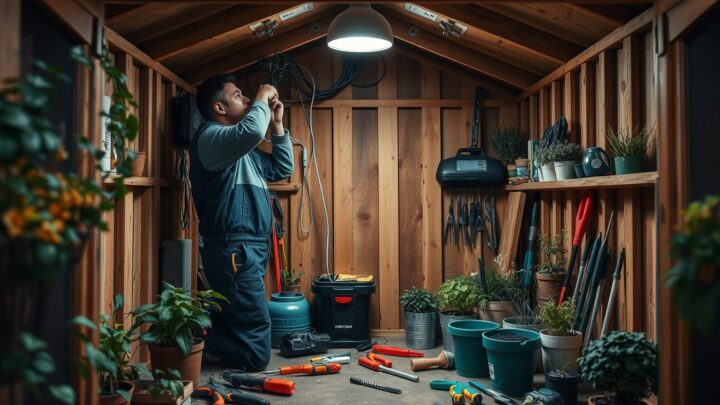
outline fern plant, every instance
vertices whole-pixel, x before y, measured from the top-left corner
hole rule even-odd
[[[539,316],[541,323],[549,329],[550,335],[559,336],[572,336],[572,326],[575,316],[575,308],[574,303],[570,300],[564,301],[562,304],[558,305],[552,300],[541,305]]]
[[[400,297],[400,304],[404,312],[423,313],[435,312],[437,309],[437,299],[431,292],[426,289],[418,289],[414,286],[409,290],[405,290]]]
[[[654,144],[654,139],[653,132],[646,128],[639,129],[638,127],[631,131],[625,128],[621,128],[616,132],[612,127],[608,126],[607,133],[607,139],[613,154],[616,157],[641,157],[650,154],[652,148]]]

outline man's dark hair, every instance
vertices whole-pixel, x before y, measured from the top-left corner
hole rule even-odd
[[[197,96],[197,106],[199,111],[205,120],[211,120],[213,117],[213,113],[212,104],[217,101],[223,101],[221,98],[225,83],[235,83],[236,79],[234,75],[230,74],[224,74],[215,76],[209,78],[202,83],[198,89]]]

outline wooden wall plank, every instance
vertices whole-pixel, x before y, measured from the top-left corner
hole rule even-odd
[[[499,232],[500,238],[498,247],[499,251],[498,256],[502,258],[502,264],[500,268],[501,274],[505,274],[510,270],[512,263],[517,263],[516,258],[519,242],[522,238],[520,231],[522,226],[523,214],[525,206],[526,193],[522,192],[509,192],[507,199],[507,212],[505,216],[506,220]]]
[[[20,26],[21,20],[20,16],[21,0],[0,0],[0,23],[3,28],[3,34],[0,38],[0,81],[12,77],[16,77],[20,71],[20,39],[21,35]]]
[[[133,239],[134,213],[133,206],[134,194],[131,188],[124,197],[116,201],[115,212],[115,241],[114,243],[116,251],[114,265],[114,281],[115,289],[112,296],[122,293],[129,309],[133,302],[133,282],[132,278],[133,272],[134,248]],[[123,323],[124,327],[130,327],[131,321],[129,318],[124,321],[116,318],[116,322]]]
[[[399,295],[399,241],[400,237],[397,211],[398,207],[398,124],[397,119],[398,113],[396,108],[379,108],[378,113],[378,153],[379,207],[379,262],[380,266],[379,289],[380,307],[385,309],[380,312],[380,329],[400,329],[399,312],[395,303],[396,299]]]
[[[550,124],[550,114],[549,95],[550,91],[546,88],[542,88],[539,92],[539,99],[538,103],[539,113],[539,119],[538,138],[536,139],[541,139],[544,131]]]
[[[353,119],[352,108],[334,108],[333,113],[333,155],[333,187],[335,191],[333,195],[334,203],[334,268],[336,273],[353,273],[353,249],[352,218],[348,213],[352,212],[353,184],[353,150],[352,133]]]
[[[440,161],[441,142],[440,109],[432,107],[423,107],[422,112],[422,160],[423,164],[421,173],[422,183],[423,218],[423,273],[426,287],[433,290],[437,289],[442,281],[442,274],[436,270],[442,268],[442,242],[441,238],[442,222],[441,216],[442,202],[441,188],[435,179],[435,171]],[[439,98],[440,93],[439,86],[439,70],[433,66],[424,65],[421,70],[422,88],[422,98]]]
[[[529,129],[529,122],[530,118],[529,107],[529,103],[527,100],[523,100],[519,105],[520,110],[519,111],[519,125],[521,132],[527,134]]]
[[[596,117],[596,145],[604,149],[608,149],[605,135],[608,127],[616,128],[616,107],[615,86],[616,74],[615,57],[612,52],[601,52],[598,56],[596,75],[597,84],[596,87],[596,94],[597,98],[596,105],[597,110]]]
[[[539,112],[538,101],[538,94],[534,94],[529,97],[529,122],[528,127],[529,139],[538,139],[540,135],[539,121],[539,117],[538,110]]]
[[[580,143],[584,149],[595,144],[596,123],[595,121],[596,115],[595,76],[595,64],[585,63],[581,65],[579,84],[579,111],[580,133]]]
[[[570,142],[577,143],[580,141],[579,109],[578,86],[578,73],[572,71],[565,74],[563,85],[563,111],[568,123],[568,138]]]
[[[550,120],[549,125],[553,124],[557,121],[559,117],[563,115],[563,82],[558,80],[551,83],[550,88],[550,102],[549,106]]]
[[[623,49],[617,53],[622,53],[622,60],[619,61],[620,70],[618,78],[619,93],[618,114],[618,127],[630,131],[641,125],[641,103],[642,95],[640,89],[641,82],[640,77],[641,67],[641,38],[638,36],[631,36],[623,39]]]

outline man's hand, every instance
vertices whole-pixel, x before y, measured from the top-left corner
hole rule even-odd
[[[275,87],[271,85],[267,84],[263,84],[257,89],[255,101],[262,101],[269,105],[269,100],[278,97],[278,93]]]
[[[271,120],[271,130],[272,134],[280,135],[284,134],[283,119],[284,110],[284,106],[282,102],[276,97],[269,99],[269,105],[271,112],[272,117]]]

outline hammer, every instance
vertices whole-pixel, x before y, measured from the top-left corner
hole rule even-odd
[[[412,371],[420,371],[428,369],[433,367],[437,367],[445,369],[452,369],[454,366],[454,356],[452,352],[446,351],[442,351],[437,357],[431,358],[422,358],[412,359],[410,363]]]

